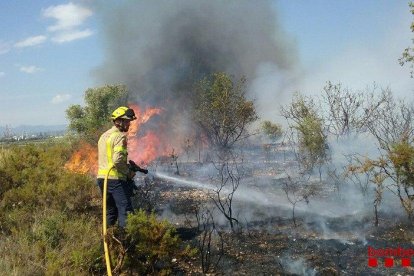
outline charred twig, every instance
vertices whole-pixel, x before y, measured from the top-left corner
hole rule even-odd
[[[218,166],[215,164],[218,171],[219,179],[218,187],[214,192],[215,195],[211,197],[214,203],[219,210],[225,217],[228,221],[230,225],[232,231],[234,231],[235,223],[237,224],[240,222],[233,216],[233,203],[234,195],[238,188],[240,183],[241,176],[239,172],[238,167],[236,162],[230,164],[229,161],[225,161]]]
[[[195,213],[197,221],[197,225],[198,229],[201,233],[198,242],[198,247],[201,259],[203,273],[208,273],[210,270],[215,271],[224,253],[224,241],[221,232],[217,231],[215,223],[213,217],[212,212],[208,209],[200,213],[200,209],[196,209]],[[213,261],[214,246],[213,241],[214,243],[213,236],[215,232],[218,237],[219,241],[218,250],[217,260]]]
[[[303,179],[293,179],[289,174],[287,180],[287,181],[282,182],[282,188],[288,200],[292,205],[292,217],[295,228],[298,226],[296,220],[296,215],[295,213],[296,205],[301,202],[305,202],[308,204],[311,197],[317,194],[317,187],[310,182],[309,184],[310,174],[302,175]]]

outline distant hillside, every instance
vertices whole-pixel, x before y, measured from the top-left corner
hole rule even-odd
[[[66,132],[67,128],[67,125],[21,125],[16,127],[12,127],[0,126],[0,137],[1,137],[5,136],[7,132],[11,135],[31,134],[48,133],[62,133]]]

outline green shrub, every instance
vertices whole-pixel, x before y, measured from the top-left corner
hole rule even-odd
[[[0,168],[0,182],[5,185],[0,185],[0,199],[2,208],[10,209],[22,205],[26,207],[38,208],[40,207],[64,210],[65,209],[84,212],[91,209],[99,194],[93,179],[89,176],[85,175],[75,174],[65,169],[64,165],[69,158],[72,149],[70,145],[62,144],[55,144],[53,145],[45,144],[43,145],[34,145],[16,146],[10,149],[8,156],[6,156],[3,164]]]
[[[184,247],[183,243],[177,235],[174,227],[165,220],[157,220],[154,214],[147,215],[142,209],[128,216],[126,230],[129,247],[125,261],[124,269],[132,273],[138,273],[139,275],[156,274],[170,274],[174,267],[174,263],[173,259],[177,259],[188,257],[194,254],[189,247]]]
[[[8,210],[21,206],[28,208],[47,208],[63,210],[68,210],[82,212],[92,209],[94,203],[96,198],[100,197],[93,179],[87,176],[72,173],[60,170],[55,172],[55,180],[51,182],[40,179],[33,179],[24,185],[17,188],[11,189],[4,193],[1,203],[1,207]]]
[[[0,244],[4,249],[0,254],[0,259],[3,259],[4,266],[8,265],[8,267],[25,275],[42,275],[46,274],[50,275],[61,274],[88,274],[88,271],[99,271],[103,269],[101,258],[101,238],[98,220],[87,215],[75,216],[59,211],[47,211],[33,214],[33,222],[26,225],[20,228],[13,228],[12,232],[5,239],[4,235],[0,240]]]
[[[38,183],[45,182],[52,183],[56,181],[62,171],[63,166],[67,159],[67,156],[70,155],[70,147],[64,144],[44,144],[40,145],[31,144],[27,145],[17,145],[10,148],[8,154],[1,159],[3,159],[0,165],[0,181],[7,184],[0,186],[0,198],[8,190],[12,188],[17,188],[31,182]]]
[[[51,275],[64,274],[77,275],[102,274],[104,268],[102,258],[102,243],[100,218],[100,196],[93,179],[89,176],[75,174],[63,168],[71,153],[71,145],[63,144],[55,144],[19,145],[10,148],[8,154],[2,157],[3,161],[0,165],[0,227],[1,234],[0,239],[0,270],[9,274],[22,275]]]
[[[105,273],[105,264],[103,257],[101,226],[101,196],[93,178],[88,175],[76,174],[65,169],[64,165],[71,155],[73,147],[67,144],[38,144],[11,147],[7,154],[2,156],[0,168],[0,270],[8,275],[101,275]],[[179,259],[189,253],[175,233],[175,229],[165,221],[158,221],[154,214],[147,215],[142,211],[128,217],[126,238],[130,246],[125,256],[124,267],[120,270],[140,274],[152,273],[167,274],[173,270],[173,258]],[[116,251],[111,251],[111,255],[116,256]]]

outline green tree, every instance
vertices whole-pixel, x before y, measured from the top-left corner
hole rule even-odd
[[[414,215],[414,145],[414,123],[413,119],[414,113],[414,105],[401,101],[396,101],[390,94],[389,97],[382,107],[376,111],[376,120],[370,125],[370,132],[378,141],[381,157],[373,163],[375,168],[381,172],[389,180],[391,180],[390,191],[397,195],[403,208],[411,219]]]
[[[395,101],[390,93],[389,96],[380,108],[377,109],[375,115],[376,120],[371,123],[369,129],[370,133],[374,136],[378,143],[380,156],[377,158],[368,158],[363,156],[355,160],[356,165],[349,166],[348,170],[352,173],[365,173],[369,172],[371,177],[370,181],[380,187],[379,191],[382,191],[384,187],[397,196],[408,217],[412,219],[414,215],[414,124],[413,120],[414,112],[414,106],[403,101]]]
[[[225,151],[231,149],[236,142],[247,136],[247,126],[258,118],[253,101],[247,100],[246,95],[246,79],[243,77],[235,83],[227,73],[219,72],[211,75],[201,80],[196,86],[197,96],[195,100],[194,117],[196,122],[212,147],[221,151]]]
[[[283,132],[282,127],[280,124],[272,123],[271,121],[267,121],[267,120],[262,122],[261,127],[264,134],[273,142],[274,142],[279,139],[282,136]]]
[[[410,46],[405,49],[404,50],[400,59],[399,60],[399,61],[402,67],[405,63],[407,63],[411,64],[410,67],[412,69],[411,72],[411,77],[414,77],[414,48],[412,45],[410,48]],[[409,3],[410,11],[414,16],[414,2]],[[414,33],[414,22],[413,20],[410,27],[412,32]],[[414,39],[412,39],[412,40],[414,44]]]
[[[412,219],[414,214],[414,145],[413,140],[409,141],[405,136],[399,143],[392,145],[391,150],[388,154],[388,157],[395,171],[396,186],[397,190],[396,194],[398,195],[401,204],[408,216],[408,217]]]
[[[299,152],[298,156],[299,162],[303,165],[306,170],[311,171],[317,165],[321,166],[328,160],[328,148],[327,137],[324,133],[324,121],[318,113],[316,106],[311,98],[307,98],[297,93],[290,104],[286,107],[282,107],[282,114],[287,120],[291,128],[297,134],[296,139],[292,137],[299,146]]]
[[[66,111],[66,115],[69,121],[69,130],[73,131],[89,140],[95,141],[98,137],[103,128],[109,126],[109,119],[112,111],[119,106],[127,104],[128,92],[126,86],[122,85],[106,85],[106,86],[95,88],[90,88],[85,91],[84,102],[85,100],[85,106],[75,105],[70,106]]]
[[[246,100],[246,80],[243,76],[239,81],[233,81],[231,77],[227,74],[222,72],[217,72],[201,80],[196,86],[196,95],[194,113],[195,120],[212,149],[217,151],[219,161],[213,163],[217,171],[216,188],[213,193],[212,199],[221,212],[229,222],[232,230],[234,230],[234,222],[238,222],[234,215],[233,205],[233,197],[240,184],[242,175],[243,175],[241,165],[243,158],[238,158],[235,154],[234,145],[248,135],[247,126],[259,118],[256,113],[253,101]]]

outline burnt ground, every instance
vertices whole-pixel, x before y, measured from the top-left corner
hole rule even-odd
[[[234,231],[230,230],[226,221],[219,219],[219,212],[214,215],[217,231],[213,235],[210,253],[210,266],[207,272],[211,275],[414,275],[414,258],[411,259],[412,266],[402,268],[400,259],[395,258],[393,267],[385,267],[383,258],[378,258],[378,267],[368,267],[368,247],[378,248],[397,248],[414,249],[414,229],[404,216],[398,217],[384,213],[380,213],[380,226],[374,227],[372,214],[356,215],[348,215],[336,217],[311,216],[303,211],[297,211],[297,226],[294,226],[290,209],[285,206],[262,206],[244,202],[235,205],[235,209],[250,209],[249,219],[239,218],[240,223]],[[195,212],[214,208],[205,190],[179,185],[173,181],[169,181],[153,178],[149,194],[157,214],[174,224],[180,237],[187,243],[197,248],[203,233],[200,229],[204,225],[197,223]],[[175,275],[202,275],[201,255],[197,254],[192,260],[178,260]],[[220,241],[223,241],[222,252],[220,248]],[[173,170],[169,174],[174,175]]]

